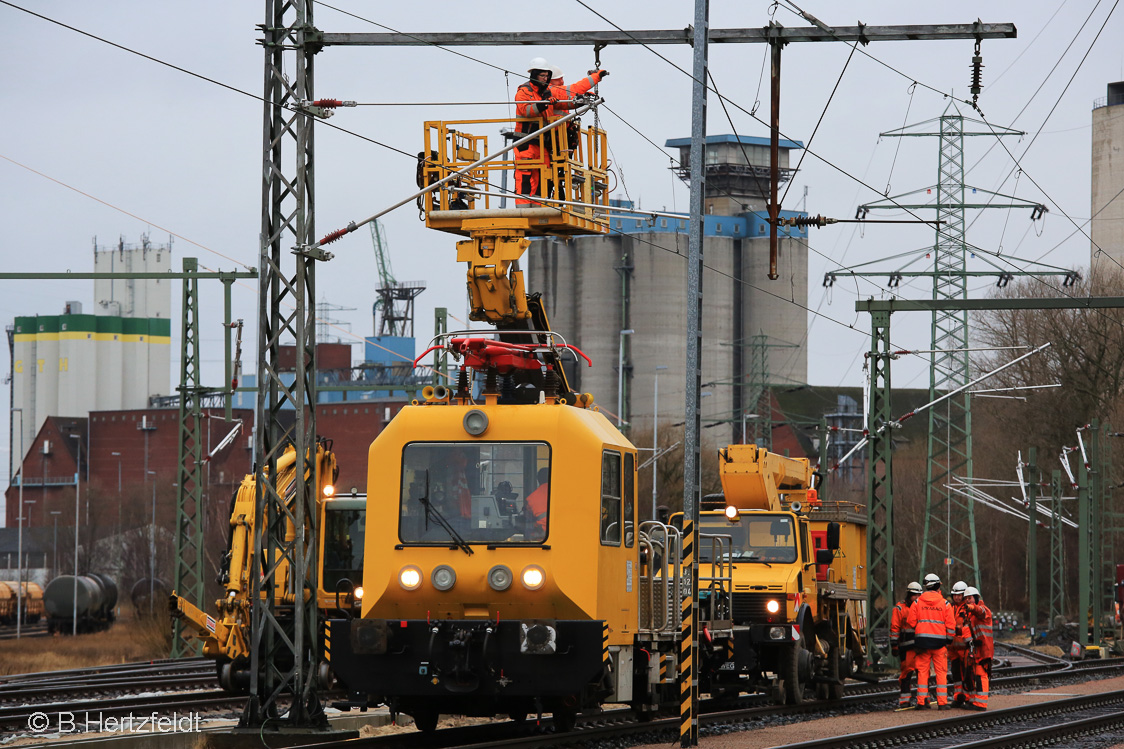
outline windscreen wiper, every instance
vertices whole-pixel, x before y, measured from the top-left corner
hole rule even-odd
[[[468,555],[474,555],[473,551],[464,539],[452,526],[445,517],[431,502],[429,498],[429,470],[425,469],[425,493],[417,499],[425,507],[426,529],[428,530],[431,515],[438,526],[445,530],[458,548]]]

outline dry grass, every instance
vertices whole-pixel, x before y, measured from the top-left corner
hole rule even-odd
[[[130,608],[122,607],[121,615],[108,631],[75,636],[50,636],[0,641],[0,675],[72,669],[165,658],[169,657],[171,640],[171,626],[168,617],[158,616],[154,619],[135,617]]]

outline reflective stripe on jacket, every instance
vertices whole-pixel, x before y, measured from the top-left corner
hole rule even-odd
[[[943,648],[951,641],[955,631],[955,624],[952,607],[938,591],[926,591],[911,606],[907,621],[907,625],[913,628],[915,633],[915,647],[919,650],[931,650]]]
[[[593,75],[587,75],[576,83],[567,86],[560,78],[560,85],[550,85],[550,97],[560,100],[571,100],[590,91],[602,78],[601,71],[596,71]],[[567,110],[572,109],[574,105],[558,103],[550,109]],[[550,111],[547,115],[553,115],[554,111]]]
[[[911,649],[914,645],[914,630],[908,626],[907,621],[910,608],[903,602],[897,602],[894,607],[892,613],[890,632],[890,638],[891,644],[896,645],[901,649]]]
[[[515,97],[516,107],[516,117],[521,118],[529,118],[546,116],[550,109],[550,104],[546,101],[551,95],[549,86],[545,85],[541,87],[534,81],[528,80],[519,86]],[[525,135],[533,132],[543,126],[532,122],[519,122],[516,127],[516,132]]]
[[[994,642],[992,613],[988,607],[982,603],[976,604],[966,604],[964,608],[975,642],[975,659],[980,661],[994,657]]]

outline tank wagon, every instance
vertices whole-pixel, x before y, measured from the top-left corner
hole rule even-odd
[[[130,591],[129,596],[135,612],[138,617],[156,615],[164,615],[167,608],[169,589],[165,582],[158,578],[143,577],[137,580],[133,585]]]
[[[43,588],[35,582],[23,582],[22,614],[24,623],[29,624],[37,623],[44,614]],[[15,624],[18,610],[20,606],[17,599],[20,583],[13,581],[0,581],[0,624],[9,625]]]
[[[48,630],[52,633],[71,633],[74,628],[74,612],[77,611],[77,632],[84,633],[108,629],[115,620],[118,592],[115,582],[106,575],[93,573],[83,576],[63,575],[55,578],[48,583],[43,594],[45,610],[48,618]]]

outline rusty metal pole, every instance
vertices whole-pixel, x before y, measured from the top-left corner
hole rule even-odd
[[[770,152],[770,199],[768,208],[770,228],[769,263],[768,279],[775,280],[779,277],[778,268],[779,240],[778,232],[779,210],[778,190],[779,186],[779,144],[781,51],[783,42],[777,33],[781,26],[770,23],[771,69]]]

